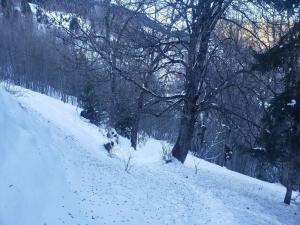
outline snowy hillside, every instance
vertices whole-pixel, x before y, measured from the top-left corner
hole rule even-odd
[[[131,150],[128,140],[121,138],[120,143],[114,150],[114,154],[110,157],[102,145],[107,142],[104,129],[99,129],[79,117],[80,110],[75,107],[44,95],[22,89],[13,95],[0,88],[0,204],[0,225],[54,225],[65,224],[69,225],[118,224],[170,224],[253,225],[300,225],[300,207],[294,203],[290,206],[283,204],[282,200],[286,189],[280,185],[263,182],[228,170],[189,156],[185,164],[176,163],[164,164],[161,158],[162,147],[160,141],[150,140],[136,151]],[[131,166],[129,173],[124,170],[130,156],[132,157]],[[200,167],[195,175],[195,164]]]

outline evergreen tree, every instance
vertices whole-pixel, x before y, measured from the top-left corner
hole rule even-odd
[[[297,173],[299,173],[300,167],[300,90],[300,82],[298,81],[296,85],[278,96],[272,100],[271,105],[268,109],[262,121],[264,128],[261,135],[260,141],[265,147],[264,151],[261,151],[261,155],[270,162],[276,165],[284,166],[284,178],[283,182],[287,188],[287,192],[284,201],[286,204],[290,204],[292,192],[293,189],[296,189],[299,184],[297,180]]]
[[[275,46],[262,54],[256,54],[257,64],[254,69],[266,72],[278,68],[283,68],[282,89],[278,95],[275,95],[262,120],[262,129],[259,141],[264,147],[255,152],[259,155],[261,160],[265,160],[270,163],[282,169],[281,182],[285,185],[287,189],[284,201],[286,204],[290,204],[292,194],[292,190],[298,188],[300,181],[297,179],[300,167],[300,80],[298,64],[300,52],[300,25],[299,18],[295,17],[292,28],[284,35]],[[274,0],[264,0],[262,1],[272,5],[279,10],[286,10],[290,15],[295,14],[300,5],[300,0],[288,0],[284,1]]]

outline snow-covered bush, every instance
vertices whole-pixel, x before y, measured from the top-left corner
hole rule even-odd
[[[112,151],[115,145],[119,144],[119,136],[115,130],[113,129],[108,129],[107,133],[106,134],[106,135],[109,140],[108,142],[104,144],[104,148],[108,151],[109,155],[112,156]]]
[[[110,129],[112,128],[108,129],[107,134],[106,133],[107,138],[108,138],[116,144],[119,144],[119,136],[115,129]]]
[[[4,89],[9,93],[17,97],[21,97],[26,95],[25,94],[24,90],[23,90],[20,88],[12,84],[7,82],[8,83],[3,83],[5,82],[1,83],[1,87],[2,85]]]
[[[114,146],[114,142],[112,141],[110,142],[108,142],[104,144],[104,148],[106,149],[110,156],[112,156],[112,150]]]

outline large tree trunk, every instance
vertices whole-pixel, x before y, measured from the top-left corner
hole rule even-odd
[[[198,107],[197,103],[199,95],[198,89],[202,76],[205,71],[206,63],[206,55],[207,57],[209,39],[211,30],[206,32],[197,30],[194,35],[192,35],[189,48],[188,59],[188,66],[186,69],[186,79],[185,90],[186,94],[184,99],[184,103],[180,125],[179,134],[175,145],[172,150],[172,155],[177,159],[183,163],[185,160],[189,150],[190,150],[193,137],[194,133],[194,129],[198,112]],[[199,42],[200,31],[202,37]]]
[[[172,150],[172,155],[181,162],[183,163],[185,160],[189,150],[190,150],[193,136],[195,121],[194,117],[196,116],[191,113],[190,111],[187,115],[182,117],[180,127],[179,135],[176,142]]]
[[[289,205],[291,201],[293,188],[294,175],[294,163],[292,159],[288,164],[287,166],[287,170],[286,187],[286,192],[284,200],[284,203]]]
[[[173,148],[172,151],[172,155],[181,162],[183,163],[185,160],[189,150],[190,150],[194,132],[194,128],[196,121],[197,114],[196,95],[194,84],[186,84],[191,86],[187,88],[187,89],[189,93],[187,93],[186,101],[184,103],[179,133],[176,143]]]
[[[292,194],[292,185],[288,184],[286,190],[286,194],[284,199],[284,203],[290,205]]]

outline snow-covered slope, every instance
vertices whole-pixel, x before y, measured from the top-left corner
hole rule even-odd
[[[28,90],[20,89],[16,96],[9,94],[0,87],[0,225],[48,225],[65,224],[69,225],[116,224],[191,224],[232,225],[236,224],[251,225],[283,224],[292,225],[300,224],[300,207],[295,205],[287,206],[282,203],[285,188],[276,184],[271,184],[247,177],[198,159],[189,156],[185,165],[178,163],[164,164],[161,159],[161,141],[150,140],[136,151],[131,150],[128,140],[121,138],[120,143],[115,149],[111,158],[102,146],[107,140],[103,129],[99,129],[79,117],[79,110],[75,107],[46,96]],[[125,171],[126,161],[132,156],[130,173]],[[195,163],[200,167],[196,175],[194,169]]]

